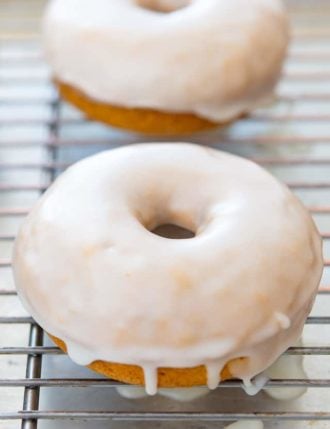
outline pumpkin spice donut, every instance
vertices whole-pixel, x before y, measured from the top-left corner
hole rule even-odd
[[[128,383],[144,385],[149,394],[155,394],[158,387],[184,387],[206,385],[213,390],[222,379],[240,378],[248,385],[251,378],[267,368],[300,337],[304,323],[314,301],[322,271],[321,239],[308,212],[294,195],[267,172],[252,162],[212,149],[190,144],[172,144],[143,144],[107,151],[83,160],[68,169],[44,194],[23,223],[15,243],[13,263],[15,280],[20,298],[31,315],[51,336],[56,344],[76,362],[114,379]],[[177,225],[191,232],[191,239],[169,238],[155,234],[155,228],[165,224]]]
[[[43,25],[45,52],[61,96],[83,111],[88,117],[122,128],[147,133],[158,133],[169,134],[193,132],[225,124],[248,113],[252,109],[270,100],[275,86],[279,78],[289,39],[288,20],[280,0],[80,0],[52,0],[46,12]]]

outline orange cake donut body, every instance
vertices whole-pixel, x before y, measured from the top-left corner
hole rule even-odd
[[[149,109],[137,108],[128,108],[115,106],[95,100],[89,97],[81,91],[70,85],[56,81],[56,85],[62,98],[66,100],[84,112],[87,117],[93,120],[97,120],[119,128],[145,133],[156,134],[182,134],[205,130],[220,126],[220,124],[215,123],[191,114],[163,112]]]

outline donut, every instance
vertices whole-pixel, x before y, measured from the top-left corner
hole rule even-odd
[[[144,385],[149,394],[155,394],[158,387],[188,387],[206,384],[212,390],[222,380],[239,377],[248,386],[251,378],[268,368],[281,354],[299,338],[315,297],[323,268],[320,236],[309,213],[288,188],[254,163],[214,149],[186,143],[154,143],[128,146],[104,152],[85,159],[67,169],[43,195],[21,226],[14,248],[13,263],[15,280],[19,296],[27,310],[50,335],[54,342],[75,361],[109,377],[126,383]],[[192,238],[168,238],[155,233],[158,226],[175,225],[191,232]]]
[[[246,114],[252,109],[271,100],[275,86],[279,78],[289,39],[289,28],[287,16],[281,0],[56,0],[52,0],[46,10],[43,23],[45,53],[52,70],[52,75],[62,97],[83,111],[88,117],[114,126],[139,132],[164,134],[187,133],[226,124]]]

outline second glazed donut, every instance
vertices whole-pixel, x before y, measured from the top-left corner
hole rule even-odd
[[[44,29],[46,54],[62,96],[78,107],[90,117],[120,127],[144,132],[179,133],[195,131],[226,123],[245,114],[271,98],[274,87],[279,78],[288,42],[288,21],[281,0],[193,0],[189,1],[167,0],[52,0],[45,16]]]

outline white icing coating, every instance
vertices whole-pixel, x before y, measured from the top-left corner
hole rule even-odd
[[[207,376],[207,386],[210,390],[214,390],[218,387],[219,381],[221,381],[220,375],[222,370],[227,362],[227,358],[223,359],[217,359],[210,362],[206,362],[205,364]]]
[[[269,378],[267,376],[264,371],[263,373],[259,374],[253,378],[253,380],[247,377],[242,378],[243,384],[243,388],[246,393],[250,396],[254,396],[260,392],[265,386]]]
[[[92,98],[109,104],[127,107],[150,108],[162,111],[194,113],[214,121],[225,121],[246,112],[270,99],[275,85],[278,80],[288,44],[288,22],[281,0],[192,0],[188,2],[175,0],[52,0],[47,10],[44,21],[44,40],[46,55],[56,78],[79,89]],[[165,9],[174,9],[188,5],[171,13],[160,13],[141,7],[138,2]]]
[[[291,400],[296,399],[303,395],[307,389],[306,387],[283,388],[275,387],[277,388],[265,387],[270,378],[279,379],[306,379],[307,377],[303,365],[303,355],[282,355],[273,364],[262,373],[255,376],[252,380],[248,377],[243,377],[243,389],[248,395],[253,396],[264,390],[271,397],[278,400]],[[180,401],[190,401],[203,396],[209,393],[209,389],[217,387],[218,381],[219,367],[215,364],[214,371],[214,382],[207,383],[212,387],[205,388],[201,387],[193,388],[176,388],[172,389],[166,388],[162,388],[158,390],[158,394]],[[133,399],[141,398],[147,396],[144,388],[133,386],[118,386],[117,390],[119,394],[126,398]],[[302,340],[296,342],[296,346],[303,346]],[[209,365],[207,365],[208,375],[212,373]]]
[[[157,392],[157,366],[156,366],[152,364],[142,364],[143,372],[144,370],[145,389],[147,394],[150,395],[155,395]]]
[[[140,365],[145,371],[148,393],[154,394],[157,386],[156,367],[192,367],[203,364],[208,367],[209,387],[214,387],[224,362],[240,357],[248,359],[231,362],[230,371],[233,376],[248,379],[265,370],[291,345],[300,337],[304,322],[314,300],[323,267],[320,237],[308,212],[293,194],[262,168],[246,160],[208,148],[182,143],[135,145],[105,152],[86,159],[69,168],[47,191],[33,209],[21,227],[14,249],[13,266],[18,292],[26,308],[45,330],[65,341],[70,357],[82,365],[97,360]],[[150,233],[156,226],[165,223],[173,223],[195,232],[195,237],[190,239],[169,239]],[[284,323],[279,314],[284,314],[291,324]]]

